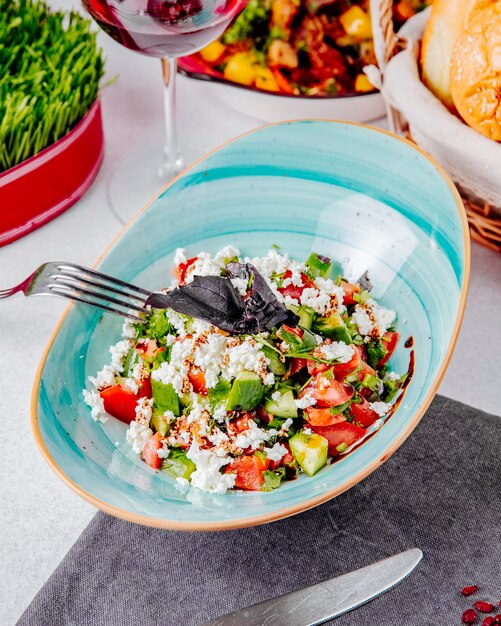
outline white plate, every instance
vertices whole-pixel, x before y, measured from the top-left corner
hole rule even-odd
[[[222,101],[237,111],[266,122],[277,122],[295,119],[321,119],[366,122],[380,118],[385,115],[385,108],[383,98],[379,92],[351,96],[316,98],[285,96],[270,94],[216,82],[207,81],[207,88]]]

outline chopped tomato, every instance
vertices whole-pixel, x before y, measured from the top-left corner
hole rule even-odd
[[[349,412],[355,421],[361,424],[362,426],[367,427],[373,424],[379,417],[379,416],[370,406],[369,402],[364,398],[363,398],[361,403],[352,403],[349,408]]]
[[[286,325],[282,325],[282,329],[287,332],[295,335],[300,338],[302,338],[304,334],[304,332],[298,325],[294,328],[291,327]]]
[[[155,339],[140,339],[137,343],[135,347],[136,350],[141,357],[146,360],[150,360],[160,353],[165,351],[165,347],[159,347]]]
[[[337,380],[342,380],[355,371],[359,367],[361,363],[361,358],[360,353],[353,344],[354,352],[352,358],[348,362],[335,364],[333,367],[334,374]]]
[[[283,295],[290,297],[299,301],[305,288],[316,288],[314,283],[305,273],[301,273],[301,285],[288,284],[286,287],[282,287],[277,290]],[[284,280],[292,277],[292,273],[289,269],[284,274]]]
[[[332,377],[328,376],[324,373],[317,375],[314,383],[313,396],[317,403],[318,407],[325,407],[338,406],[346,402],[351,399],[354,393],[354,389],[352,385],[337,381]]]
[[[267,424],[273,420],[274,416],[266,411],[264,407],[262,406],[261,406],[256,409],[256,413],[260,420]]]
[[[288,467],[293,465],[295,461],[294,456],[293,456],[289,446],[287,443],[282,444],[288,449],[285,455],[278,461],[269,461],[269,470],[275,470],[281,466]]]
[[[125,386],[121,384],[116,384],[101,391],[100,395],[103,400],[105,409],[108,413],[126,423],[129,423],[135,420],[135,411],[139,398],[139,394],[135,394]]]
[[[243,456],[239,457],[226,467],[225,473],[236,473],[235,487],[241,489],[259,491],[264,481],[263,473],[269,466],[269,459],[264,460],[257,456]]]
[[[245,412],[239,417],[231,422],[230,423],[230,428],[232,432],[237,433],[243,432],[249,428],[249,420],[252,419],[252,414],[249,412]]]
[[[386,355],[378,362],[378,367],[382,367],[389,360],[395,349],[398,343],[400,335],[397,331],[390,331],[392,332],[387,332],[382,336],[382,341],[387,351]]]
[[[184,263],[178,265],[175,270],[175,275],[181,285],[185,284],[186,277],[189,267],[197,261],[198,257],[194,257],[189,259]]]
[[[149,439],[144,448],[141,457],[144,461],[154,469],[159,469],[161,465],[161,460],[157,453],[157,452],[162,446],[161,440],[162,436],[158,431]]]
[[[314,426],[327,426],[346,421],[345,416],[341,413],[333,415],[328,408],[321,408],[309,407],[305,409],[306,415],[305,420],[310,424]]]
[[[294,90],[292,86],[288,80],[278,68],[270,68],[276,83],[282,93],[294,94]]]
[[[320,373],[332,368],[332,366],[324,363],[319,363],[310,359],[307,363],[307,367],[309,375],[315,376]],[[324,340],[323,345],[330,345],[333,341],[329,338]]]
[[[321,373],[333,368],[333,365],[326,364],[317,362],[312,360],[308,360],[307,367],[309,375],[315,376]]]
[[[142,380],[138,385],[139,388],[138,397],[143,397],[152,398],[152,392],[151,381],[149,377],[147,378]]]
[[[360,369],[358,370],[356,374],[359,381],[363,381],[365,377],[367,374],[371,375],[375,375],[376,373],[374,369],[368,365],[365,361],[361,361],[360,365]]]
[[[207,395],[208,391],[207,390],[205,375],[203,371],[198,369],[193,369],[188,372],[188,378],[193,388],[193,392],[203,395]]]
[[[341,286],[344,292],[343,304],[348,305],[356,304],[356,301],[353,296],[360,291],[360,285],[356,284],[349,283],[345,281],[341,281]]]
[[[311,430],[321,435],[327,439],[329,444],[328,451],[330,456],[335,456],[339,454],[339,452],[336,448],[341,444],[351,445],[363,437],[366,432],[365,428],[360,427],[354,424],[347,422],[343,422],[328,426],[311,426]]]
[[[292,361],[290,370],[287,377],[293,376],[306,367],[309,362],[305,359],[301,358],[293,358]]]

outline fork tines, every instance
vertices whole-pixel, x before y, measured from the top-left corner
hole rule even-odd
[[[100,273],[78,265],[63,263],[58,263],[47,278],[47,290],[52,293],[95,306],[101,309],[121,315],[135,321],[144,322],[144,318],[134,313],[134,311],[145,313],[144,302],[151,292],[118,279]]]

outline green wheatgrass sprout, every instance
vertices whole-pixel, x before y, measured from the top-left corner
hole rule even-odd
[[[82,118],[98,96],[100,82],[104,71],[104,63],[101,49],[96,45],[96,33],[91,32],[90,21],[75,13],[66,14],[60,11],[51,11],[44,0],[0,0],[0,172],[7,170],[36,154],[68,133]]]

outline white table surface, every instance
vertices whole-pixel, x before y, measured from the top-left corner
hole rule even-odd
[[[53,298],[28,300],[18,297],[2,302],[0,308],[1,347],[0,360],[2,409],[0,423],[0,520],[1,542],[0,565],[0,625],[7,626],[15,622],[93,516],[96,510],[64,486],[46,464],[36,446],[30,430],[30,398],[32,383],[40,356],[66,303]],[[21,240],[0,249],[0,287],[15,285],[45,260],[69,260],[86,265],[92,264],[121,227],[106,202],[106,182],[114,168],[131,150],[149,146],[162,131],[162,97],[159,65],[156,61],[128,52],[101,34],[100,40],[107,57],[107,73],[120,75],[118,82],[103,92],[103,108],[106,143],[106,158],[97,179],[85,197],[59,218]],[[463,327],[453,358],[439,392],[501,416],[498,387],[493,384],[498,372],[501,343],[501,256],[473,244],[470,294]],[[258,121],[233,112],[207,92],[203,84],[182,79],[179,83],[179,125],[182,142],[195,145],[195,137],[203,150],[211,149],[237,134],[258,126]],[[51,1],[52,5],[79,6],[71,0]]]

